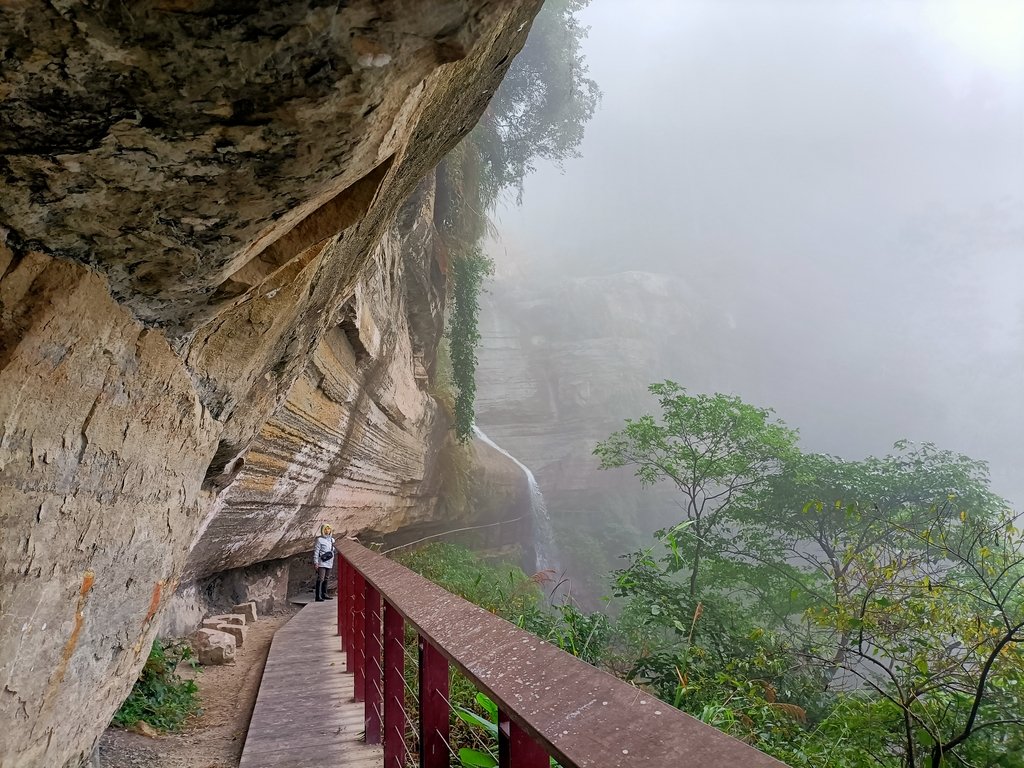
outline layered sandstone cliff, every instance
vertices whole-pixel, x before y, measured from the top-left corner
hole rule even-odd
[[[0,19],[6,55],[0,63],[0,494],[0,714],[9,725],[0,748],[0,764],[62,766],[79,764],[132,684],[172,593],[183,578],[287,555],[304,547],[309,525],[326,518],[347,529],[408,524],[431,511],[437,489],[430,467],[441,423],[419,370],[428,367],[429,329],[439,310],[428,284],[410,285],[394,239],[385,237],[399,207],[434,164],[474,122],[524,39],[536,2],[271,2],[251,4],[165,0],[114,4],[23,1],[7,5]]]

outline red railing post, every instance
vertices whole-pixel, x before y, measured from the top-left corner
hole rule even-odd
[[[339,569],[337,575],[337,592],[338,634],[341,639],[341,648],[344,649],[344,641],[346,618],[346,614],[344,608],[344,585],[345,575],[349,566],[347,561],[339,555]]]
[[[349,562],[345,576],[344,602],[346,618],[345,633],[344,637],[346,656],[346,671],[350,673],[354,672],[355,654],[354,642],[355,620],[354,588],[355,566]]]
[[[550,763],[547,753],[518,726],[508,718],[504,711],[499,711],[498,745],[499,749],[499,768],[548,768]]]
[[[364,712],[365,730],[365,744],[375,744],[381,743],[383,695],[382,689],[383,671],[381,664],[381,598],[379,592],[369,582],[365,582],[364,660],[365,700]]]
[[[384,768],[405,768],[408,755],[405,734],[406,727],[404,705],[405,689],[404,670],[405,655],[404,648],[404,618],[390,603],[385,600],[383,609],[384,613],[384,646],[383,650],[384,668]]]
[[[352,669],[354,673],[354,701],[365,701],[365,668],[366,650],[365,631],[366,626],[365,615],[365,580],[360,572],[356,571],[354,575],[354,621],[353,644],[354,655]]]
[[[449,694],[448,661],[428,640],[419,636],[419,696],[420,718],[420,768],[450,768],[449,725]]]

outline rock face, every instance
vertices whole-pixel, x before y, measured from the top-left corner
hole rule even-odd
[[[432,462],[447,426],[426,390],[425,376],[440,315],[432,262],[413,280],[394,231],[396,212],[428,171],[475,121],[521,44],[538,1],[257,2],[244,7],[221,0],[148,0],[127,4],[19,1],[0,13],[0,179],[0,507],[4,532],[0,552],[0,714],[11,726],[0,748],[0,765],[79,765],[129,689],[144,660],[170,594],[199,577],[302,551],[319,521],[330,520],[341,530],[393,529],[436,513]],[[403,213],[429,229],[429,184]]]
[[[723,368],[723,353],[706,339],[729,339],[726,322],[706,327],[715,314],[698,305],[701,299],[680,279],[652,273],[630,272],[593,277],[538,281],[512,276],[495,281],[485,296],[482,309],[477,398],[478,421],[489,435],[532,469],[544,493],[560,548],[574,577],[606,573],[620,564],[607,552],[625,552],[660,526],[679,519],[672,493],[654,489],[642,492],[628,470],[600,471],[592,452],[596,443],[623,426],[623,420],[656,410],[657,405],[645,391],[649,383],[666,378],[682,378],[696,390],[714,387],[703,372]]]
[[[371,529],[401,527],[421,517],[433,518],[438,484],[430,468],[447,428],[447,421],[415,372],[428,362],[414,354],[414,336],[408,324],[409,304],[421,301],[428,306],[419,309],[435,321],[416,329],[419,333],[440,335],[443,308],[439,297],[406,292],[405,271],[430,267],[416,262],[431,251],[422,244],[432,229],[433,185],[425,182],[372,255],[372,267],[355,285],[351,298],[336,309],[329,328],[311,352],[307,364],[274,414],[264,423],[239,464],[228,468],[230,483],[207,513],[186,566],[186,578],[286,557],[308,549],[321,523],[331,522],[340,536]],[[422,348],[435,348],[438,337],[422,341]]]

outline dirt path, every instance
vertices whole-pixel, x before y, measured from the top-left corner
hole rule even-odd
[[[99,767],[107,768],[233,768],[237,766],[272,638],[275,632],[291,617],[291,613],[261,618],[249,628],[244,646],[237,652],[235,665],[203,667],[196,678],[203,713],[181,732],[152,738],[120,729],[109,728],[101,738]]]

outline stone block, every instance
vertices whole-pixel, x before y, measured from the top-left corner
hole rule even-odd
[[[257,606],[254,600],[236,605],[232,609],[231,613],[234,614],[245,615],[247,625],[253,623],[257,620]]]
[[[220,630],[223,626],[232,626],[243,627],[245,625],[238,621],[225,621],[224,617],[219,616],[215,616],[202,620],[200,627],[206,629]]]
[[[244,640],[246,632],[246,627],[238,624],[220,624],[214,630],[231,635],[234,639],[236,647],[242,647],[244,644]]]
[[[247,625],[247,619],[244,614],[233,611],[231,612],[233,613],[216,615],[207,618],[210,620],[215,620],[220,623],[229,624],[235,624],[243,626]]]
[[[234,662],[236,647],[235,637],[228,633],[205,628],[199,630],[195,636],[195,644],[199,663],[205,665],[220,665]]]

